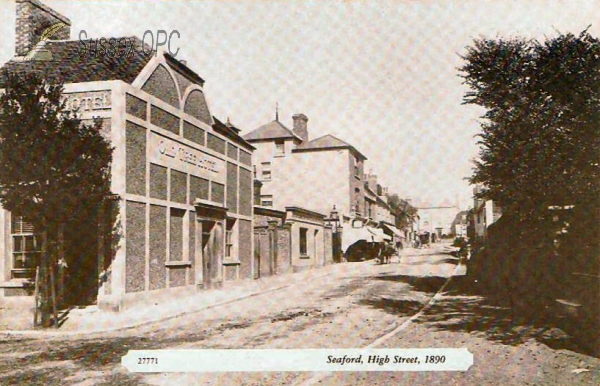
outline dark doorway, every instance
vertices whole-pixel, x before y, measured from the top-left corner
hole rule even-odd
[[[333,233],[332,234],[332,248],[333,260],[336,264],[337,263],[341,262],[342,257],[341,242],[341,232],[335,232]]]
[[[220,263],[222,259],[222,250],[223,228],[222,223],[215,221],[204,221],[202,223],[202,254],[203,276],[203,282],[204,288],[211,288],[217,285],[220,281],[219,270]]]

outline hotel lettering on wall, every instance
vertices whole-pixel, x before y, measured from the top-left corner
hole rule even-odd
[[[225,161],[219,159],[213,156],[158,134],[151,132],[148,144],[150,156],[149,162],[168,167],[173,169],[185,172],[221,183],[225,183]]]
[[[90,112],[95,111],[110,110],[111,106],[111,93],[109,90],[103,91],[81,92],[64,94],[61,101],[65,101],[65,110],[69,111]]]

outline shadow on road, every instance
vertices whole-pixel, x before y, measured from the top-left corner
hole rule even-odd
[[[565,349],[589,355],[589,351],[576,344],[570,336],[553,325],[550,318],[545,314],[531,315],[516,315],[507,299],[509,296],[496,295],[482,296],[471,280],[466,276],[455,276],[451,280],[443,297],[437,299],[416,322],[438,330],[468,333],[502,344],[516,346],[533,339],[554,349]],[[405,283],[411,286],[414,291],[423,292],[432,296],[443,286],[448,278],[442,277],[418,277],[399,275],[378,275],[370,278],[376,280]],[[425,304],[411,300],[395,299],[382,299],[378,300],[366,300],[362,303],[395,315],[404,315],[415,314],[421,310]]]

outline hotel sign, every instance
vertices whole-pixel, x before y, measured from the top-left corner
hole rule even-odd
[[[69,111],[88,112],[92,112],[106,110],[111,110],[111,90],[105,90],[103,91],[82,92],[74,93],[64,94],[61,101],[65,101],[65,110]]]
[[[149,161],[153,163],[165,166],[197,176],[225,184],[225,161],[219,159],[213,156],[158,134],[151,132],[148,144],[149,146]]]

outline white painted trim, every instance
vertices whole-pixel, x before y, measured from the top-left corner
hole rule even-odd
[[[134,80],[131,84],[134,87],[140,90],[153,73],[158,65],[165,63],[164,55],[156,53],[154,58],[151,59],[142,70]]]

